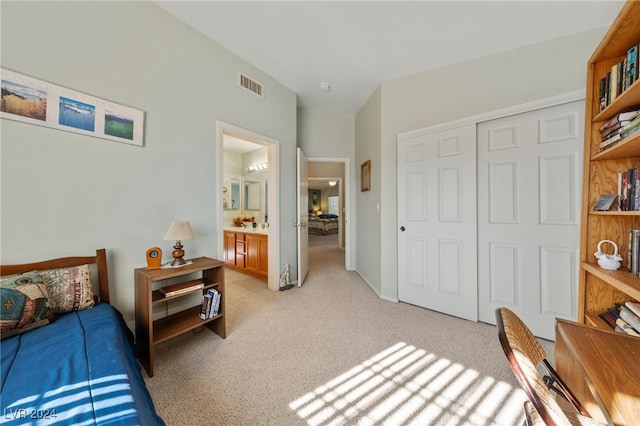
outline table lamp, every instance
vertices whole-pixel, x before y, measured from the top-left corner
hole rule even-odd
[[[173,221],[163,238],[165,240],[172,240],[177,242],[174,244],[172,255],[174,259],[169,265],[172,266],[180,266],[185,264],[187,262],[182,258],[185,254],[181,241],[184,240],[192,240],[196,238],[191,228],[189,221]]]

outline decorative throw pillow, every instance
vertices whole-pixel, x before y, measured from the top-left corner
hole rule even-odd
[[[41,277],[37,270],[5,279],[0,282],[0,334],[2,338],[27,331],[45,325],[49,323],[47,304],[47,293]]]
[[[42,277],[49,297],[49,306],[52,310],[54,314],[59,314],[74,311],[86,309],[94,306],[94,299],[90,268],[87,264],[81,266],[40,271]]]

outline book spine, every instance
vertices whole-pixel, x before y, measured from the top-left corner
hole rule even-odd
[[[640,230],[636,229],[631,229],[631,257],[630,261],[631,265],[631,273],[637,275],[638,275],[638,245],[640,234]]]
[[[211,297],[211,309],[209,310],[209,314],[208,318],[211,318],[217,315],[216,306],[218,302],[219,296],[219,292],[214,289],[210,289],[209,288],[208,293]]]
[[[634,182],[634,189],[633,210],[636,210],[634,211],[640,210],[640,167],[636,167],[635,169],[634,167],[634,175],[636,178]]]
[[[628,232],[627,243],[627,271],[631,273],[633,262],[633,252],[632,248],[633,240],[633,230],[629,230]]]
[[[637,316],[640,316],[640,303],[636,302],[625,302],[625,306]]]
[[[617,193],[618,197],[618,211],[621,211],[622,209],[622,172],[619,172],[618,175],[618,187]]]
[[[628,194],[629,174],[628,170],[626,170],[622,172],[622,191],[620,199],[621,209],[623,211],[627,211],[627,203],[628,197],[627,199]]]
[[[637,45],[630,48],[627,53],[627,72],[625,76],[626,87],[630,87],[634,83],[635,79],[637,64]]]
[[[207,319],[210,311],[211,305],[211,295],[207,293],[203,295],[202,303],[201,305],[200,318],[203,320]]]
[[[637,316],[625,306],[621,304],[620,309],[620,317],[625,321],[638,332],[640,332],[640,318]]]
[[[616,325],[617,325],[627,334],[636,336],[640,336],[640,333],[639,333],[623,319],[619,317],[616,321]]]
[[[606,100],[606,77],[604,77],[600,79],[599,92],[599,111],[601,112],[605,109],[607,105]]]
[[[619,69],[620,64],[614,64],[611,69],[610,74],[611,72],[611,80],[609,90],[610,91],[609,96],[610,101],[614,101],[616,98],[618,94],[617,89],[618,89],[618,85]]]

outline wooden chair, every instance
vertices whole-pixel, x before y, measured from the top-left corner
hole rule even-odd
[[[497,308],[496,315],[499,339],[510,366],[521,386],[529,399],[524,405],[526,425],[600,425],[593,420],[568,387],[562,380],[548,361],[544,349],[529,329],[520,318],[507,308]],[[564,411],[557,402],[552,391],[563,398],[575,409],[576,413],[569,413]]]

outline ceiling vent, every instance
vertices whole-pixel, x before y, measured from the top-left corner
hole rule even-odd
[[[264,97],[264,89],[262,84],[251,78],[241,73],[239,75],[239,82],[240,86],[262,98]]]

